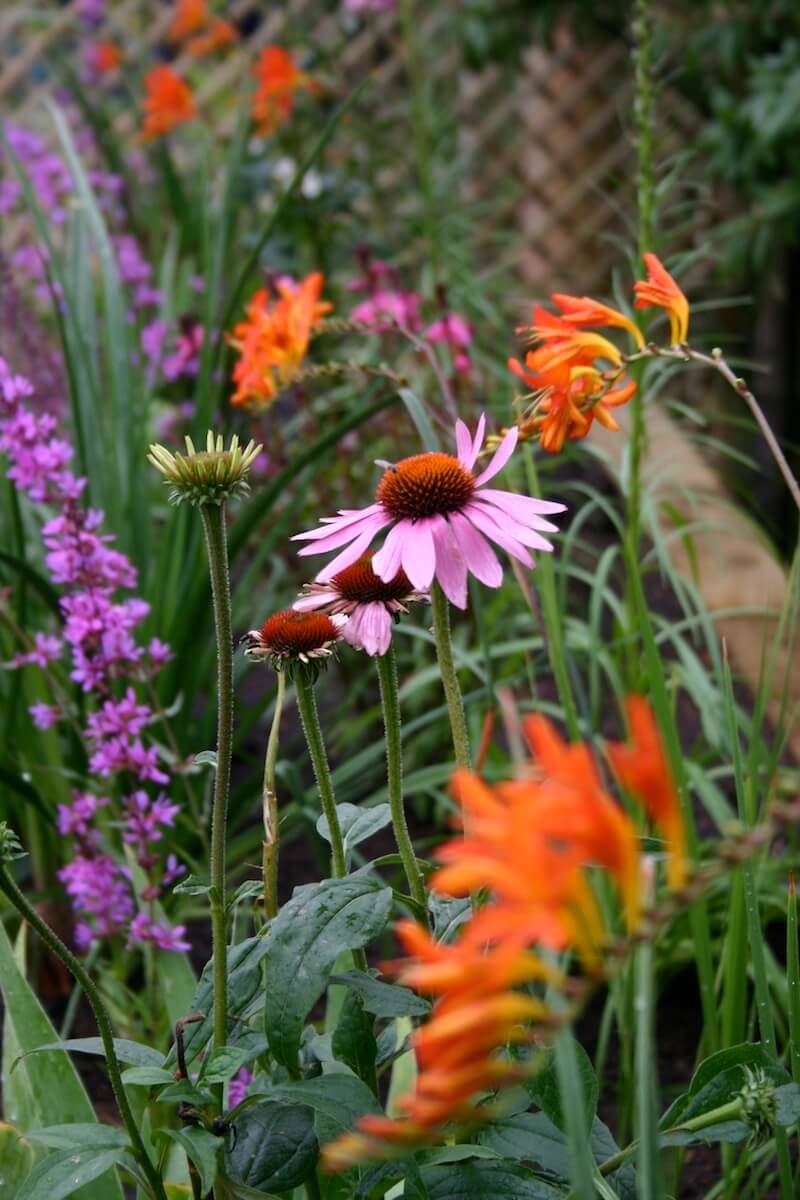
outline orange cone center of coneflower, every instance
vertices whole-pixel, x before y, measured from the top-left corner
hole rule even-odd
[[[266,650],[274,654],[297,655],[322,648],[328,643],[338,639],[340,633],[326,614],[312,612],[308,613],[291,610],[285,610],[274,615],[265,622],[260,631],[261,641]]]
[[[385,582],[376,575],[371,564],[372,554],[367,554],[332,578],[332,584],[344,599],[359,603],[365,603],[395,600],[404,600],[413,589],[405,573],[401,569],[389,583]]]
[[[475,488],[475,478],[455,457],[442,453],[430,452],[404,459],[385,472],[378,485],[376,500],[396,519],[415,519],[458,511],[471,499]]]

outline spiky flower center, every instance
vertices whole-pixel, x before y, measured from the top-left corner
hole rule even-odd
[[[459,511],[471,498],[475,489],[475,477],[453,456],[437,452],[428,452],[402,460],[385,472],[378,485],[376,500],[396,519],[416,519]]]
[[[301,612],[293,610],[285,610],[274,615],[265,622],[260,631],[260,638],[263,648],[270,654],[281,656],[293,656],[312,653],[339,639],[339,631],[327,615],[316,612]]]
[[[409,596],[413,589],[405,573],[401,569],[390,582],[385,582],[376,575],[371,564],[372,553],[363,556],[354,563],[333,577],[332,584],[344,599],[358,603],[383,602],[395,600],[401,601]]]

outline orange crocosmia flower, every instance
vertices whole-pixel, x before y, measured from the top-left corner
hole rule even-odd
[[[209,13],[205,0],[177,0],[174,10],[173,17],[167,33],[169,41],[175,44],[181,43],[204,28],[209,20]]]
[[[186,53],[195,58],[201,58],[227,48],[238,40],[239,34],[237,28],[228,21],[221,19],[214,19],[205,31],[190,39],[186,45]]]
[[[648,274],[647,281],[637,281],[634,286],[635,296],[635,308],[640,309],[655,307],[664,308],[669,315],[671,344],[675,345],[684,343],[688,340],[689,317],[689,303],[683,292],[655,254],[646,252],[643,256]]]
[[[577,297],[565,294],[555,293],[550,297],[559,309],[563,320],[577,327],[597,326],[622,328],[629,332],[640,349],[644,344],[643,335],[634,322],[622,313],[587,296]]]
[[[545,343],[548,352],[543,361],[555,366],[565,362],[583,362],[597,358],[607,359],[616,366],[621,365],[622,359],[620,350],[606,338],[599,334],[572,324],[567,320],[552,313],[537,304],[533,310],[532,323],[528,330],[523,327],[519,332],[529,332],[535,341]]]
[[[271,45],[264,48],[253,69],[253,73],[257,81],[257,87],[252,103],[252,118],[262,134],[269,134],[287,119],[293,110],[295,94],[300,90],[317,91],[317,84],[306,74],[300,70],[291,54],[280,46]]]
[[[621,783],[638,801],[663,834],[668,847],[667,876],[670,887],[679,888],[685,883],[687,870],[686,836],[680,801],[651,707],[642,696],[630,696],[626,704],[631,740],[630,744],[611,743],[606,747],[611,764]]]
[[[143,135],[146,139],[153,139],[167,134],[178,125],[192,119],[197,115],[193,95],[189,85],[169,66],[160,64],[147,72],[144,79],[145,87]]]
[[[267,289],[260,290],[252,298],[247,308],[245,320],[236,325],[228,340],[239,352],[239,360],[235,365],[232,378],[237,387],[230,401],[233,405],[258,411],[268,406],[295,377],[306,354],[312,331],[333,305],[319,299],[325,278],[316,271],[297,284],[289,280],[277,283],[277,297],[271,297]]]

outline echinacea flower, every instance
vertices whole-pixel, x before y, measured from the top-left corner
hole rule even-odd
[[[637,281],[634,286],[635,296],[635,308],[642,309],[657,307],[665,309],[669,316],[671,341],[673,345],[683,344],[688,340],[689,317],[689,304],[685,295],[654,253],[645,253],[643,257],[648,273],[647,281]]]
[[[663,833],[668,848],[667,875],[670,887],[679,888],[685,883],[687,869],[687,851],[685,830],[680,801],[652,709],[642,696],[629,696],[626,707],[631,737],[631,744],[611,743],[606,748],[611,764],[623,787],[632,794]]]
[[[272,132],[289,117],[294,106],[295,95],[299,90],[315,91],[318,87],[309,76],[300,70],[291,54],[280,46],[270,45],[263,49],[253,69],[253,74],[258,82],[252,103],[252,117],[260,132],[265,135]]]
[[[233,405],[259,411],[268,406],[294,379],[306,354],[312,332],[333,305],[320,299],[324,278],[320,272],[310,274],[298,283],[290,280],[280,280],[276,286],[277,296],[272,297],[265,288],[256,292],[247,307],[245,319],[236,325],[228,340],[240,354],[231,376],[237,387],[230,401]]]
[[[160,64],[148,71],[144,79],[145,89],[144,110],[145,116],[142,133],[145,139],[150,140],[160,137],[170,132],[179,124],[192,120],[197,114],[193,96],[191,89],[178,73],[165,64]]]
[[[281,669],[294,663],[311,664],[315,660],[330,657],[336,643],[342,637],[342,627],[348,619],[343,613],[330,616],[321,612],[301,612],[291,609],[278,612],[266,620],[260,629],[252,630],[245,635],[245,656],[258,661],[269,661],[275,669]]]
[[[345,641],[372,656],[386,655],[390,647],[393,621],[399,614],[407,612],[407,604],[426,599],[425,593],[415,590],[403,571],[399,570],[392,580],[385,582],[372,569],[372,556],[369,552],[325,583],[314,582],[304,585],[303,594],[294,602],[293,609],[304,612],[321,611],[331,614],[345,614],[349,619],[342,629],[342,635]]]
[[[170,487],[170,502],[176,504],[186,500],[195,505],[224,503],[227,499],[246,494],[249,489],[247,478],[250,467],[262,448],[251,440],[243,450],[236,434],[232,437],[229,450],[225,450],[223,437],[208,431],[206,451],[197,451],[190,436],[185,437],[187,454],[173,453],[157,443],[149,447],[148,460],[165,477],[165,481]]]
[[[387,468],[378,484],[375,503],[361,510],[344,510],[325,520],[319,528],[296,535],[294,540],[309,540],[299,555],[311,555],[345,547],[316,578],[325,583],[361,557],[379,532],[391,526],[381,549],[372,558],[373,571],[387,583],[402,569],[415,589],[427,592],[435,577],[449,600],[459,608],[466,608],[468,571],[489,587],[499,588],[504,572],[489,542],[493,542],[530,569],[534,564],[527,548],[550,552],[554,547],[541,534],[558,530],[542,515],[564,511],[565,505],[484,487],[508,462],[517,442],[518,428],[510,428],[482,473],[473,472],[484,440],[486,421],[482,414],[474,438],[460,419],[456,424],[457,457],[439,452],[428,452],[407,458]]]

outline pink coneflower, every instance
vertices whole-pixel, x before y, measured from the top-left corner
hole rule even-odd
[[[348,618],[342,615],[330,617],[323,613],[305,613],[291,609],[280,611],[266,620],[260,629],[251,631],[245,635],[245,653],[247,657],[258,660],[268,660],[279,670],[283,664],[294,660],[307,664],[316,659],[321,659],[331,656],[336,642],[341,638],[341,628]]]
[[[493,542],[530,569],[534,564],[527,547],[549,552],[554,548],[541,534],[558,529],[541,515],[564,511],[565,505],[484,487],[509,461],[519,434],[515,426],[506,433],[486,468],[477,476],[472,472],[484,441],[486,421],[482,414],[473,439],[463,421],[456,424],[457,457],[438,452],[428,452],[402,460],[386,470],[379,483],[374,504],[362,510],[343,510],[335,517],[323,519],[322,527],[296,535],[295,539],[312,541],[299,552],[304,556],[346,547],[317,575],[318,582],[328,582],[363,555],[378,532],[391,526],[382,548],[373,556],[372,565],[377,577],[389,583],[402,568],[415,590],[429,590],[435,576],[449,600],[459,608],[466,608],[468,571],[489,587],[500,587],[503,569],[489,543]]]
[[[414,589],[402,568],[388,583],[377,576],[372,567],[372,556],[369,552],[329,580],[328,584],[316,582],[304,585],[304,593],[295,601],[293,608],[300,612],[322,611],[332,614],[345,614],[350,618],[341,630],[343,640],[372,656],[383,656],[390,648],[393,619],[396,615],[407,612],[406,604],[425,599],[425,594]]]

